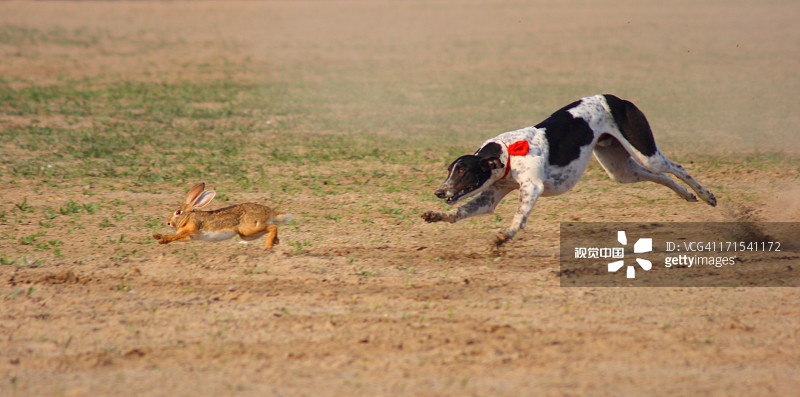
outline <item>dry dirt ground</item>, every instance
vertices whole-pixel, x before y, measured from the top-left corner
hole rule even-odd
[[[137,185],[126,179],[73,177],[55,181],[12,174],[13,162],[3,162],[0,234],[0,396],[174,395],[797,395],[800,385],[800,291],[796,288],[561,288],[559,281],[559,221],[721,221],[742,219],[800,221],[798,150],[798,5],[793,2],[658,2],[658,6],[627,2],[433,2],[298,2],[0,3],[0,25],[76,34],[105,31],[87,45],[6,40],[0,50],[0,72],[8,88],[59,83],[64,79],[166,81],[190,78],[257,82],[287,75],[335,92],[337,82],[358,88],[411,86],[390,109],[369,98],[357,106],[333,100],[307,103],[293,127],[313,129],[321,117],[338,121],[322,128],[327,135],[348,134],[346,120],[396,116],[391,126],[376,128],[384,134],[407,129],[424,143],[438,111],[415,103],[440,103],[426,95],[470,83],[475,89],[447,103],[457,119],[465,116],[462,132],[444,129],[442,141],[466,153],[502,129],[500,123],[482,121],[529,90],[545,92],[532,101],[537,116],[509,113],[508,128],[528,125],[581,94],[612,91],[644,103],[660,145],[721,199],[718,208],[682,201],[666,188],[652,185],[622,186],[609,181],[595,162],[573,193],[539,201],[527,229],[499,251],[489,249],[489,238],[509,222],[515,201],[508,197],[497,214],[456,224],[424,224],[418,214],[444,206],[430,195],[445,174],[436,148],[418,145],[414,165],[375,158],[269,166],[260,178],[300,185],[318,175],[345,174],[330,191],[305,187],[274,194],[272,205],[295,214],[295,222],[280,228],[281,244],[268,253],[258,244],[187,242],[160,247],[148,235],[167,230],[163,222],[194,180]],[[265,202],[263,191],[243,190],[220,172],[206,181],[233,202]],[[0,151],[7,160],[37,151],[7,142]],[[3,113],[2,128],[30,124],[30,117]],[[85,207],[48,217],[48,208],[65,208],[74,199]],[[782,264],[799,272],[798,252],[788,250]],[[44,116],[37,122],[64,125],[57,116]],[[485,94],[496,85],[515,94]],[[237,63],[260,66],[235,72]]]

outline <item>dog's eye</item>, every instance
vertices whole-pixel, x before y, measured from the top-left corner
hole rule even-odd
[[[464,174],[464,170],[460,168],[457,171],[459,175],[460,175]]]

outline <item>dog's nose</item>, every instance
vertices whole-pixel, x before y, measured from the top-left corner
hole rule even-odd
[[[443,190],[436,190],[434,194],[438,197],[438,198],[443,199],[446,197],[446,192]]]

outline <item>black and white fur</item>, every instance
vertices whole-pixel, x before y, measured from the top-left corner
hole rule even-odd
[[[671,173],[691,187],[703,201],[712,206],[717,204],[713,194],[694,180],[681,166],[665,157],[657,148],[649,125],[644,115],[634,104],[611,95],[596,95],[583,98],[558,110],[538,125],[504,133],[485,142],[475,154],[460,157],[449,166],[449,175],[434,194],[451,205],[467,197],[475,197],[465,205],[446,212],[428,211],[421,216],[427,222],[447,221],[452,223],[473,216],[492,213],[503,197],[515,189],[520,189],[520,201],[509,228],[498,234],[495,241],[498,245],[510,239],[524,226],[537,199],[541,196],[552,196],[564,193],[575,185],[585,170],[592,152],[611,179],[623,183],[650,181],[667,186],[687,201],[697,201],[696,197],[663,173]],[[520,140],[528,140],[529,153],[518,156],[508,156],[508,146]]]

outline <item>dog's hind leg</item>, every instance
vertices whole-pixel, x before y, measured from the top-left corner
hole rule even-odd
[[[617,141],[641,166],[652,174],[644,177],[652,177],[666,172],[674,175],[691,187],[701,199],[712,206],[716,206],[716,199],[712,193],[702,186],[687,173],[680,164],[674,162],[665,157],[657,148],[651,129],[643,113],[632,103],[618,98],[612,95],[605,95],[606,101],[624,142]],[[662,183],[672,188],[685,198],[681,192],[675,189],[664,180],[666,176],[662,175],[653,182],[661,183],[660,180],[668,184]],[[606,142],[609,137],[605,137],[598,141],[598,146],[602,147],[601,143]],[[614,147],[612,141],[608,147]]]
[[[635,153],[636,160],[640,163],[643,168],[655,174],[668,173],[672,174],[687,184],[691,189],[695,191],[700,198],[708,204],[712,206],[716,206],[716,198],[710,191],[701,185],[679,164],[669,159],[658,150],[653,156],[643,156],[639,153]]]
[[[622,183],[633,183],[645,181],[651,181],[668,187],[674,191],[685,200],[693,202],[698,200],[694,195],[671,179],[664,174],[651,172],[644,168],[632,159],[630,155],[618,140],[610,136],[604,136],[598,143],[593,152],[595,157],[610,177],[615,181]]]
[[[684,169],[680,164],[676,163],[659,153],[658,153],[662,159],[658,162],[664,164],[662,167],[663,171],[674,175],[692,188],[702,200],[712,206],[716,206],[716,198],[710,191],[701,185],[687,172]]]

